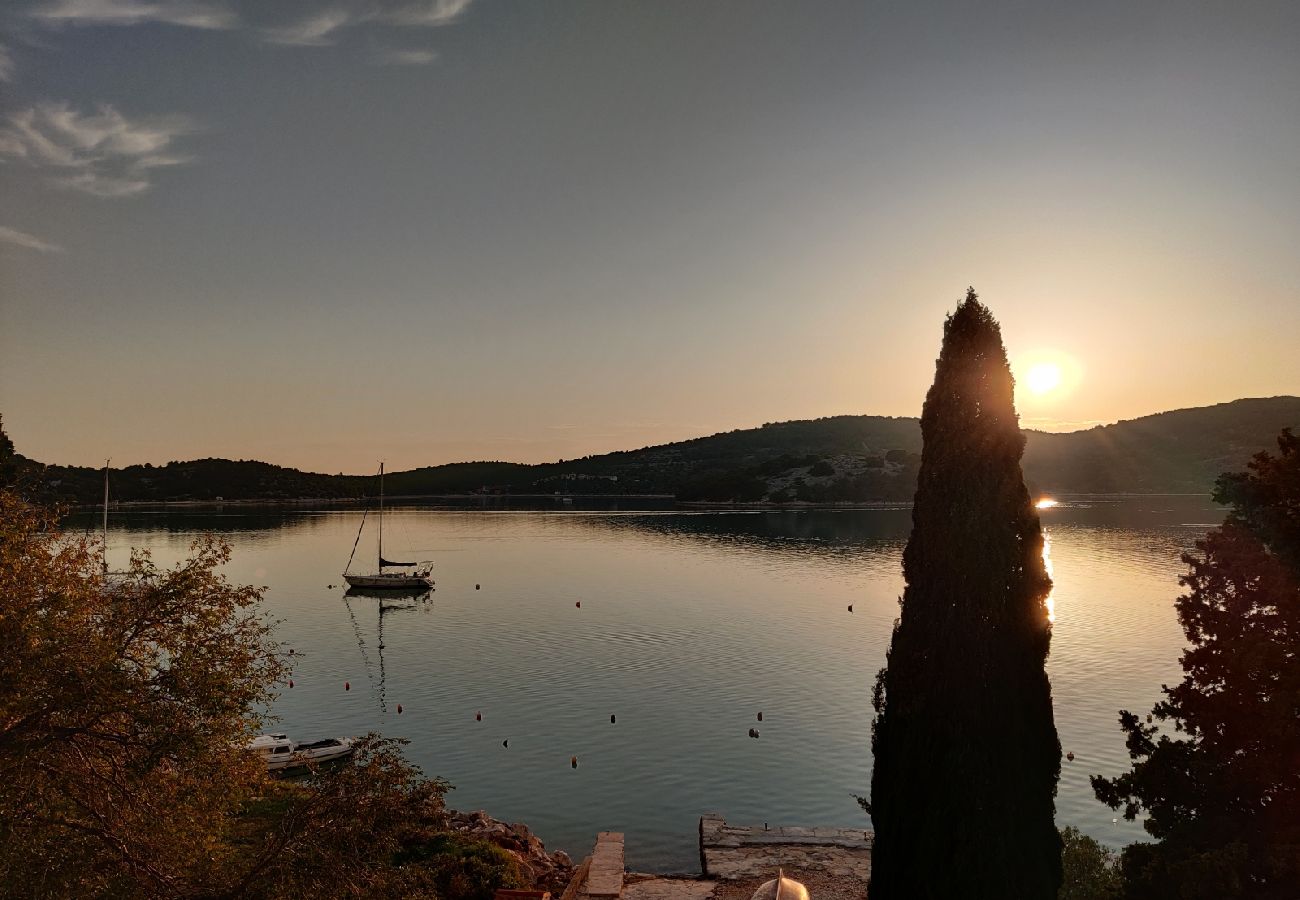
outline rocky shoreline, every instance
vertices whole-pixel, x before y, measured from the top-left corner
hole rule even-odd
[[[559,896],[573,876],[574,866],[572,859],[563,851],[547,852],[542,841],[523,823],[508,823],[495,819],[482,810],[469,812],[449,811],[447,823],[449,830],[487,841],[501,848],[516,859],[523,874],[536,889],[552,891],[553,896]]]

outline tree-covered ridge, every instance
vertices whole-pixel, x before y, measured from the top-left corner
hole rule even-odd
[[[663,494],[687,501],[740,502],[857,502],[910,500],[920,462],[921,434],[919,419],[872,416],[838,416],[768,424],[686,441],[536,465],[488,461],[447,464],[388,474],[387,489],[393,495],[463,494],[482,491],[505,494]],[[1267,445],[1282,427],[1300,427],[1300,396],[1240,400],[1213,406],[1173,411],[1063,435],[1026,430],[1024,472],[1031,489],[1043,492],[1080,493],[1140,492],[1209,492],[1220,472],[1242,467],[1258,447]],[[112,495],[118,501],[355,498],[376,492],[374,476],[316,474],[254,461],[204,459],[157,466],[137,465],[111,471]],[[101,469],[42,464],[18,457],[26,480],[52,499],[95,504],[103,494]]]

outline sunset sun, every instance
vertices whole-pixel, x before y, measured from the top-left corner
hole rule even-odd
[[[1062,380],[1062,374],[1060,366],[1054,363],[1039,363],[1030,368],[1025,379],[1027,387],[1033,394],[1041,396],[1049,393],[1060,387]]]

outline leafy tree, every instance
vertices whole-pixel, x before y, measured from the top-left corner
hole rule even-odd
[[[518,874],[486,863],[460,864],[435,852],[446,826],[443,781],[426,779],[400,755],[399,742],[366,736],[351,765],[316,773],[306,785],[271,781],[260,759],[241,750],[287,669],[269,626],[258,614],[259,590],[231,585],[217,572],[230,550],[209,537],[196,542],[189,560],[162,570],[144,553],[135,553],[125,579],[104,577],[96,541],[61,535],[55,514],[0,489],[0,750],[0,893],[13,898],[114,897],[170,898],[458,896],[440,891],[443,884],[470,884],[478,894],[502,885],[518,886]],[[396,864],[420,846],[435,846],[410,865]]]
[[[1102,846],[1094,839],[1072,826],[1061,830],[1063,845],[1062,859],[1063,869],[1063,880],[1058,900],[1121,900],[1121,884],[1118,854]]]
[[[145,553],[135,554],[127,580],[109,585],[101,575],[98,548],[92,540],[62,538],[53,513],[27,504],[8,491],[0,491],[0,732],[0,884],[29,886],[31,896],[115,893],[178,894],[189,879],[204,879],[221,858],[210,837],[237,813],[241,785],[256,781],[261,764],[247,754],[231,753],[260,721],[251,710],[266,703],[283,668],[265,624],[253,613],[258,591],[230,585],[215,572],[230,552],[210,539],[198,542],[192,558],[170,570],[159,570]]]
[[[1094,776],[1092,783],[1098,798],[1131,819],[1145,812],[1144,828],[1160,842],[1127,847],[1122,858],[1126,896],[1133,898],[1294,898],[1300,879],[1300,571],[1300,442],[1288,431],[1281,433],[1278,456],[1261,453],[1249,464],[1249,472],[1221,477],[1214,498],[1233,505],[1223,525],[1197,543],[1197,553],[1182,556],[1190,570],[1179,581],[1188,591],[1177,600],[1177,613],[1190,645],[1181,658],[1185,676],[1151,711],[1156,724],[1147,725],[1127,709],[1119,714],[1134,767],[1115,779]],[[1180,737],[1161,732],[1161,723],[1172,723]]]
[[[876,834],[870,895],[873,900],[896,898],[1055,898],[1061,882],[1061,840],[1054,823],[1054,794],[1061,761],[1045,664],[1051,633],[1044,602],[1051,585],[1043,564],[1041,529],[1019,466],[1024,445],[1013,404],[1013,381],[996,321],[972,290],[945,323],[943,345],[922,415],[923,452],[913,512],[913,529],[904,554],[905,589],[886,664],[876,680],[870,811]]]

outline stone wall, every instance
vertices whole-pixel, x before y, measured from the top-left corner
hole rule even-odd
[[[731,826],[719,814],[706,814],[700,818],[699,833],[702,873],[705,878],[736,879],[772,874],[778,867],[826,872],[831,875],[854,877],[865,881],[869,878],[873,832],[860,828],[778,826]]]

